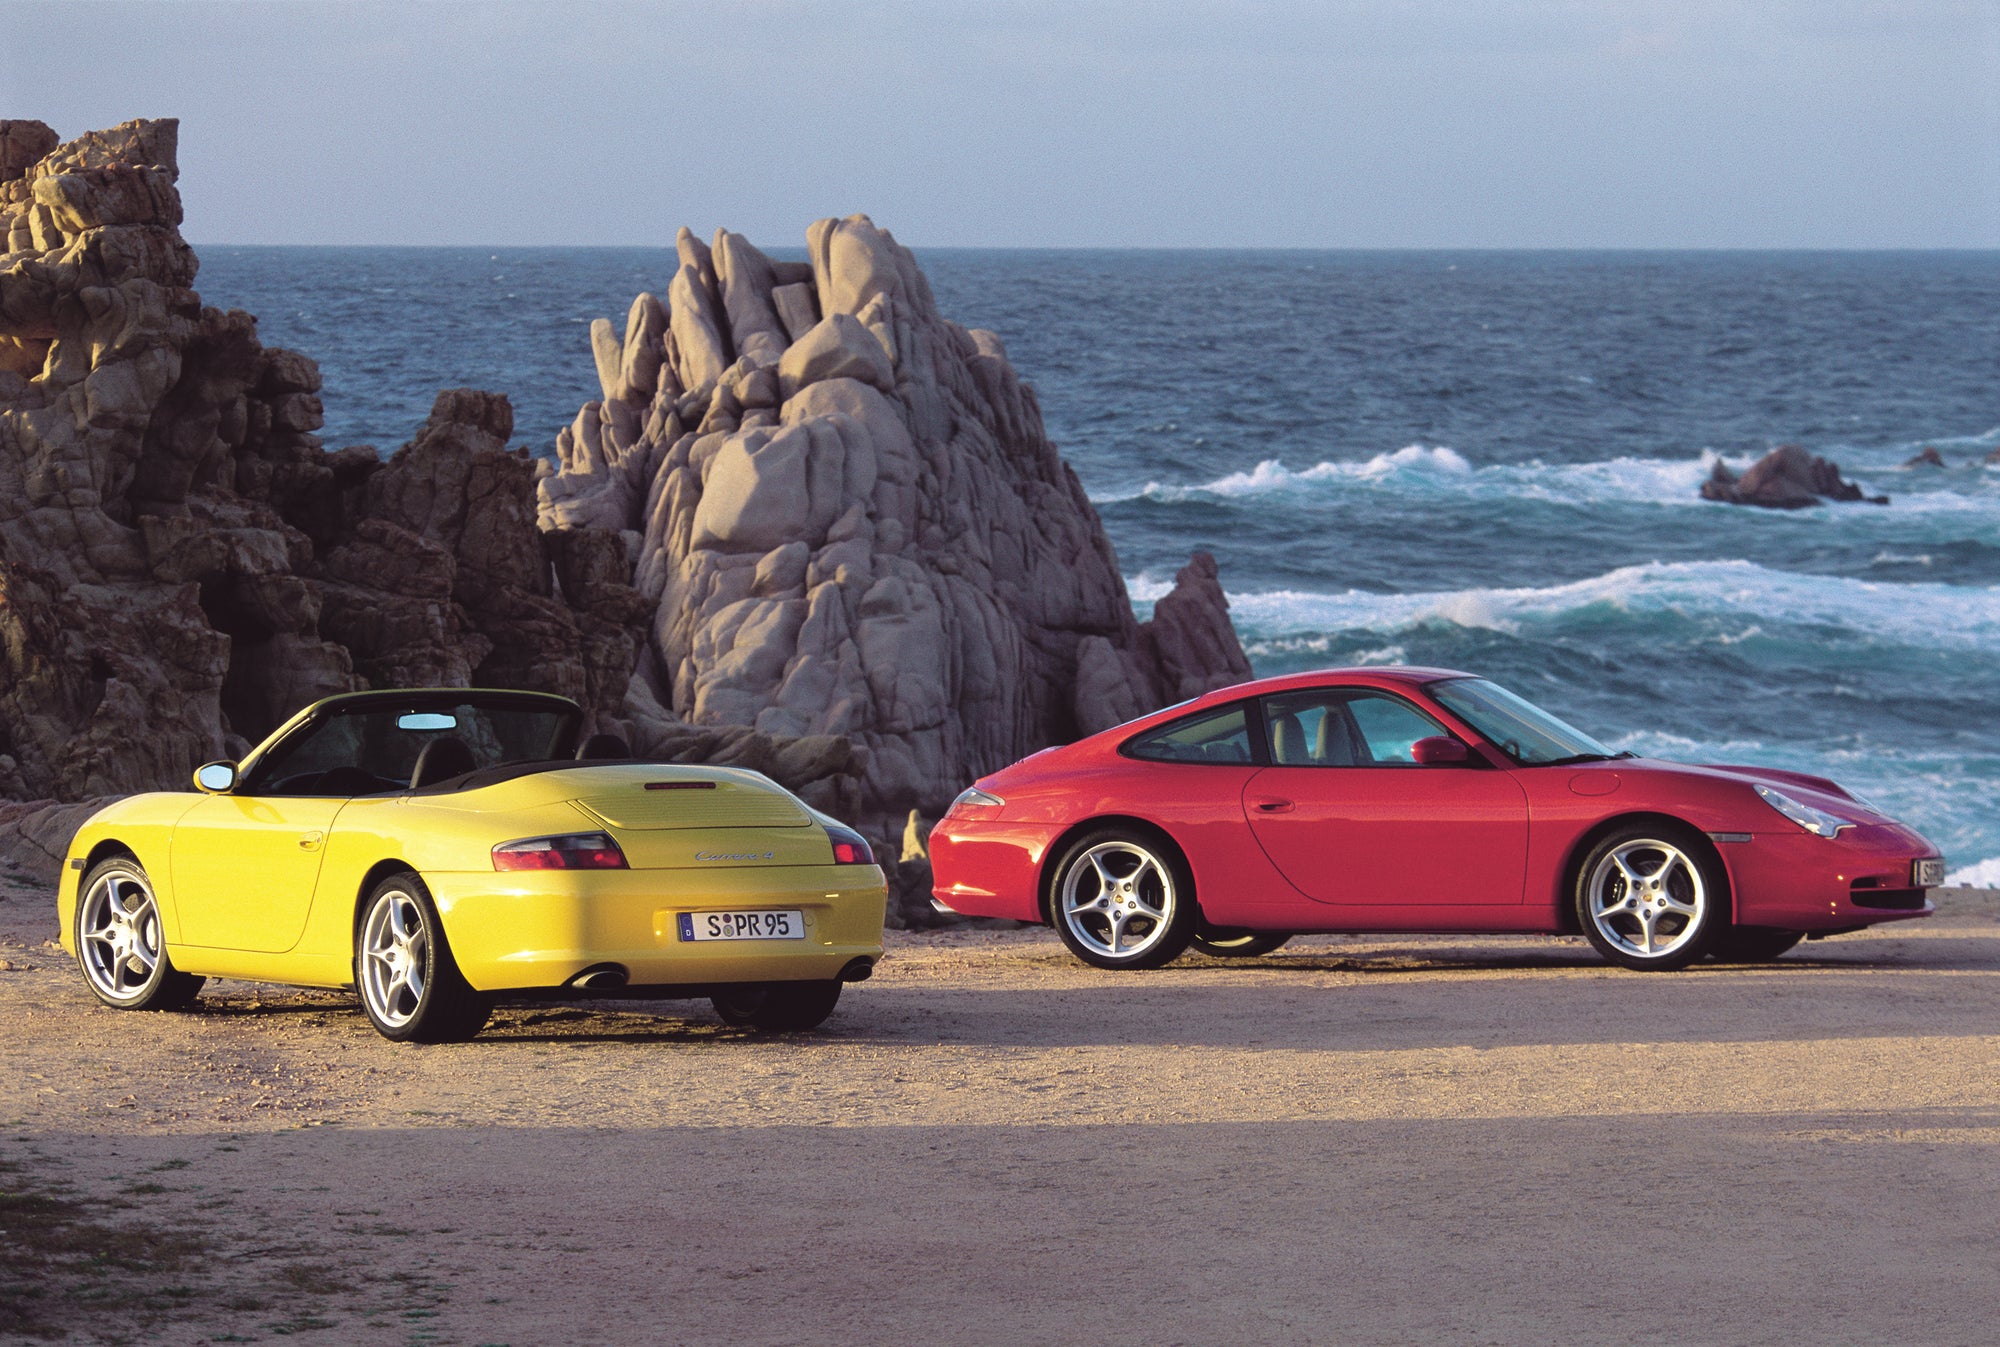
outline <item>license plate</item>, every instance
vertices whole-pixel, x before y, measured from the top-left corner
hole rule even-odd
[[[680,939],[685,942],[720,940],[805,939],[804,914],[799,910],[754,910],[687,913],[677,914]]]
[[[1913,886],[1921,888],[1939,887],[1943,884],[1945,876],[1945,863],[1943,858],[1920,859],[1913,863]]]

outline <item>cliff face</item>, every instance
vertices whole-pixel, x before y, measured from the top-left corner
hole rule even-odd
[[[260,344],[252,316],[203,306],[193,287],[197,261],[179,234],[175,122],[134,122],[64,144],[42,123],[0,121],[0,798],[73,800],[182,785],[200,761],[238,754],[305,701],[353,687],[484,684],[563,692],[647,754],[751,766],[891,838],[914,807],[932,817],[978,773],[1248,672],[1210,559],[1197,556],[1149,624],[1136,623],[1103,528],[995,338],[943,320],[911,255],[862,217],[813,225],[810,264],[775,263],[733,234],[705,246],[684,231],[667,300],[639,296],[622,337],[603,321],[592,330],[602,394],[559,439],[559,467],[510,448],[512,410],[501,395],[448,389],[414,437],[385,463],[371,446],[324,450],[318,368],[304,355]]]
[[[537,527],[532,459],[507,447],[513,415],[505,397],[459,389],[440,394],[430,420],[386,464],[370,446],[324,451],[319,371],[305,355],[260,345],[252,316],[204,307],[192,287],[197,261],[180,236],[174,122],[134,122],[63,145],[40,123],[0,122],[0,789],[0,796],[71,799],[182,786],[198,762],[239,753],[306,701],[352,687],[487,684],[564,692],[595,712],[621,709],[649,610],[631,590],[625,548],[615,535],[584,529],[545,539]],[[745,729],[680,728],[669,747],[695,757],[760,766],[832,806],[852,802],[850,749],[842,741],[781,742]]]
[[[818,222],[807,232],[809,263],[776,262],[727,231],[705,245],[684,228],[668,299],[639,295],[621,336],[603,319],[592,330],[603,399],[587,404],[557,442],[558,465],[539,483],[543,527],[618,529],[635,559],[635,586],[653,611],[626,707],[637,738],[666,713],[702,724],[749,724],[775,735],[840,735],[866,750],[862,810],[873,819],[939,809],[972,778],[1046,745],[1102,729],[1164,702],[1250,676],[1209,557],[1196,558],[1150,624],[1137,624],[1104,529],[1080,484],[1047,438],[1033,392],[1018,379],[997,336],[942,319],[916,260],[886,232],[859,216]]]

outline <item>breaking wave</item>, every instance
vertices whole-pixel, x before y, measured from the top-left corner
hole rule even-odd
[[[1540,588],[1478,588],[1393,595],[1353,589],[1338,594],[1283,590],[1229,594],[1232,616],[1250,645],[1320,639],[1327,633],[1362,631],[1387,636],[1433,624],[1516,633],[1530,627],[1558,625],[1575,618],[1722,619],[1705,637],[1724,646],[1754,639],[1780,626],[1838,630],[1877,644],[1987,651],[2000,650],[2000,586],[1963,586],[1932,583],[1891,583],[1775,570],[1742,560],[1631,565],[1575,582]],[[1172,582],[1147,574],[1127,581],[1135,602],[1149,603],[1169,591]]]
[[[1278,458],[1265,459],[1252,468],[1196,483],[1148,482],[1139,489],[1093,493],[1090,499],[1100,507],[1139,500],[1158,504],[1223,503],[1309,497],[1332,490],[1384,491],[1404,495],[1450,496],[1470,500],[1519,500],[1588,505],[1640,505],[1713,510],[1734,509],[1701,500],[1698,489],[1720,463],[1740,473],[1755,457],[1725,457],[1711,450],[1686,458],[1623,457],[1591,462],[1566,463],[1538,460],[1476,467],[1452,447],[1415,444],[1360,460],[1324,460],[1302,469],[1289,468]],[[1892,494],[1896,515],[1925,514],[2000,513],[1994,478],[1972,459],[1945,474],[1907,472],[1897,463],[1856,462],[1851,456],[1840,460],[1845,471],[1871,491]],[[1821,512],[1829,516],[1881,520],[1879,506],[1828,503]],[[1745,520],[1791,518],[1786,512],[1738,511]]]

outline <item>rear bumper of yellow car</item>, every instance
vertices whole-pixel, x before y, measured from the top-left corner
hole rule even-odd
[[[857,959],[872,960],[881,956],[886,887],[880,868],[870,865],[756,866],[739,869],[424,873],[459,969],[475,990],[494,991],[564,987],[585,971],[615,965],[628,986],[695,986],[728,983],[825,979],[841,976]],[[794,910],[804,913],[804,938],[688,941],[681,938],[681,913]]]

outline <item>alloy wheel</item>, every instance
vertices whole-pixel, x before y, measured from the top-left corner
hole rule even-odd
[[[1657,839],[1638,838],[1614,847],[1600,858],[1586,881],[1587,915],[1602,939],[1614,949],[1636,960],[1665,960],[1680,953],[1701,934],[1710,899],[1700,866],[1676,845]]]
[[[397,888],[379,894],[367,917],[363,930],[360,977],[361,991],[375,1017],[390,1029],[407,1025],[420,1010],[429,973],[428,938],[422,913],[414,896]]]
[[[1177,912],[1178,890],[1170,867],[1147,847],[1127,839],[1098,843],[1074,858],[1063,873],[1058,896],[1059,918],[1079,945],[1103,958],[1120,961],[1141,959],[1167,938]]]
[[[153,981],[164,950],[157,902],[143,874],[133,867],[115,865],[98,869],[83,900],[77,931],[81,966],[96,992],[111,1003],[135,1002],[143,998]]]

